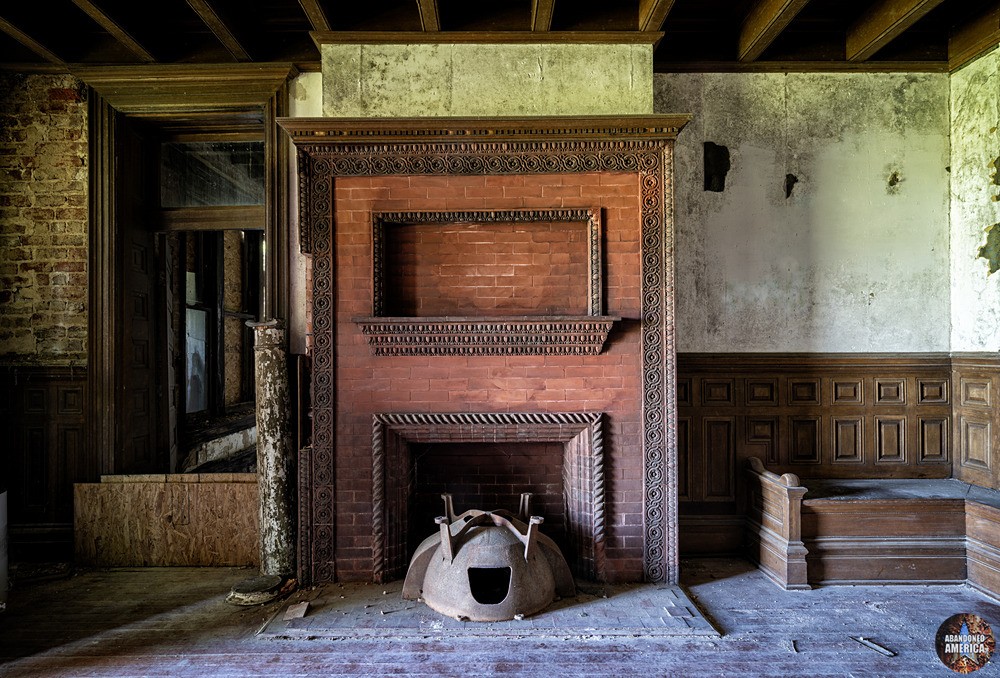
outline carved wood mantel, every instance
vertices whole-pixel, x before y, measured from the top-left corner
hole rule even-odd
[[[641,236],[641,348],[643,568],[647,581],[678,583],[675,355],[674,326],[674,249],[671,188],[673,140],[688,120],[687,116],[626,116],[529,119],[282,119],[278,121],[297,146],[301,247],[313,255],[313,446],[300,459],[300,574],[308,581],[336,580],[334,487],[335,427],[335,356],[334,182],[340,177],[431,175],[534,175],[568,173],[635,173],[641,192],[638,229]]]

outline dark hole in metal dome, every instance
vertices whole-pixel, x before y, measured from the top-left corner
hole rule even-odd
[[[470,588],[473,597],[479,604],[490,605],[499,604],[505,600],[509,592],[511,580],[511,567],[482,568],[478,567],[469,567],[468,573]]]

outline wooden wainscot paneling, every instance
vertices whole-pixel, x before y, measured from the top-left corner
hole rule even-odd
[[[794,416],[789,418],[789,429],[790,433],[789,444],[789,462],[793,464],[821,464],[821,434],[822,422],[820,417],[810,417]]]
[[[97,475],[96,459],[85,444],[84,415],[86,372],[85,368],[32,366],[0,367],[0,416],[6,424],[4,454],[0,454],[0,474],[9,491],[9,532],[12,555],[33,559],[66,559],[72,549],[73,483],[95,479]]]
[[[876,439],[875,443],[876,463],[881,464],[891,463],[906,464],[906,419],[899,417],[876,417],[875,424]]]
[[[686,555],[717,556],[733,556],[742,555],[745,550],[746,532],[745,518],[741,515],[716,513],[705,515],[679,515],[679,549]]]
[[[860,417],[836,417],[832,418],[832,429],[833,439],[832,443],[833,455],[832,464],[859,464],[864,463],[864,447],[863,438],[864,420]]]
[[[960,354],[953,357],[952,381],[954,392],[953,417],[954,433],[952,437],[954,464],[954,476],[964,481],[985,487],[1000,488],[1000,417],[995,402],[1000,391],[1000,357],[995,354]]]
[[[968,573],[968,583],[996,598],[1000,596],[1000,507],[976,501],[971,498],[967,500],[966,519]]]
[[[677,490],[679,499],[687,499],[689,495],[690,480],[689,477],[688,460],[690,456],[690,445],[691,437],[690,433],[691,419],[687,417],[679,417],[677,423],[678,468],[678,486]]]
[[[169,475],[103,476],[101,483],[78,484],[75,488],[75,543],[78,562],[89,565],[118,567],[139,566],[255,566],[259,564],[258,491],[255,474],[179,474]]]
[[[961,392],[953,386],[950,354],[678,354],[678,413],[686,434],[679,449],[679,468],[684,470],[679,495],[682,534],[681,547],[686,553],[737,552],[741,548],[736,531],[698,535],[699,530],[715,530],[723,517],[742,516],[746,506],[744,469],[749,457],[757,457],[776,475],[798,474],[808,488],[808,479],[949,478],[962,429],[953,428],[952,409]],[[986,432],[976,429],[967,433],[966,456],[985,461],[997,448],[994,440],[986,453]],[[971,389],[969,398],[983,400],[982,387]],[[994,425],[989,435],[995,438],[1000,425]]]
[[[801,539],[801,503],[807,488],[801,486],[798,477],[793,474],[777,475],[766,470],[762,462],[754,457],[750,457],[747,471],[747,552],[750,559],[758,564],[763,572],[786,590],[799,589],[809,589],[806,560],[807,550]]]
[[[848,496],[827,499],[806,499],[802,504],[802,540],[808,550],[807,560],[810,584],[823,584],[867,582],[917,582],[926,583],[963,581],[966,577],[965,552],[965,503],[963,499],[852,499]]]
[[[723,488],[718,463],[724,447],[720,421],[733,421],[734,463],[721,466],[735,474],[749,456],[761,457],[774,473],[792,472],[807,478],[943,478],[951,476],[954,439],[960,437],[960,429],[952,430],[952,362],[949,354],[678,354],[678,413],[690,421],[689,462],[692,489],[685,501],[697,503],[711,501],[706,493]],[[986,401],[981,377],[967,389],[969,403]],[[971,456],[983,457],[982,445],[970,438]],[[710,484],[705,474],[714,475]]]
[[[735,479],[733,467],[735,459],[735,420],[731,417],[708,417],[703,419],[703,433],[702,440],[706,450],[705,483],[704,496],[707,501],[733,501],[735,497]]]

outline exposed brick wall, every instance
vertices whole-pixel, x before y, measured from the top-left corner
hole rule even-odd
[[[385,231],[386,315],[411,316],[554,314],[586,315],[588,309],[589,253],[586,224],[543,223],[499,224],[425,224],[388,226]]]
[[[531,514],[544,517],[543,532],[557,541],[567,554],[562,474],[564,447],[561,443],[520,443],[445,443],[412,445],[414,476],[413,507],[409,519],[411,549],[437,530],[433,518],[444,514],[442,493],[452,493],[455,512],[460,513],[470,509],[506,509],[517,515],[520,493],[532,492]]]
[[[607,511],[607,575],[611,581],[634,581],[642,579],[642,533],[641,340],[639,322],[641,312],[639,180],[637,174],[579,174],[495,177],[435,176],[340,178],[335,187],[337,403],[337,544],[338,578],[368,580],[372,572],[371,528],[372,414],[383,412],[513,412],[606,411],[605,436]],[[371,314],[371,211],[464,210],[579,207],[603,207],[606,313],[626,318],[614,329],[602,354],[595,356],[426,357],[374,357],[353,318]]]
[[[0,361],[10,364],[85,364],[87,324],[87,115],[86,90],[80,82],[69,75],[33,75],[1,74],[0,79]]]

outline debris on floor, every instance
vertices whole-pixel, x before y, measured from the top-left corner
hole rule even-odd
[[[868,648],[885,656],[890,657],[896,656],[896,653],[881,645],[861,636],[856,637],[851,636],[852,639]]]
[[[283,617],[284,621],[306,617],[305,616],[309,606],[309,601],[303,601],[298,603],[293,604],[288,607]]]

